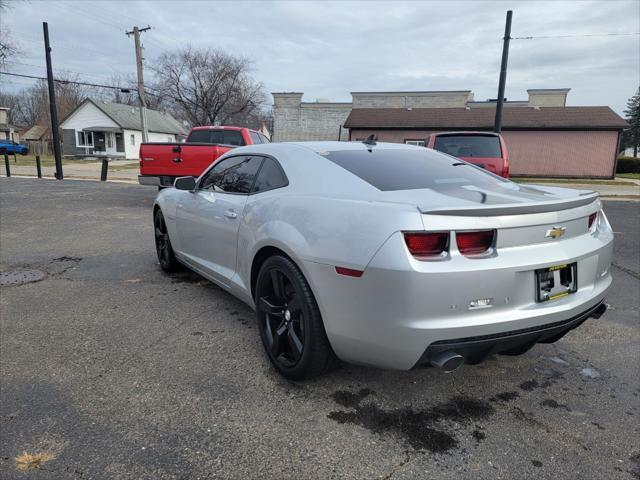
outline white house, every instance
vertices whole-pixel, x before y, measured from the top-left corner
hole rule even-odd
[[[63,137],[63,155],[77,157],[103,155],[133,159],[137,159],[142,136],[139,108],[127,105],[86,99],[60,123]],[[183,126],[173,117],[169,114],[147,109],[148,132],[148,142],[176,142],[182,140],[187,133]]]
[[[10,109],[7,107],[0,107],[0,139],[14,141],[19,142],[20,138],[16,127],[8,123],[8,117]]]

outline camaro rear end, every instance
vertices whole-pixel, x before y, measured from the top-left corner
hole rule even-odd
[[[613,234],[597,199],[585,205],[567,210],[533,214],[490,216],[480,218],[429,213],[422,215],[425,232],[394,232],[377,252],[359,278],[338,275],[328,266],[310,262],[306,266],[312,274],[332,345],[339,357],[349,361],[400,369],[431,363],[450,369],[461,362],[476,363],[491,353],[522,354],[536,343],[554,341],[592,315],[603,314],[603,299],[611,283],[610,267]],[[431,233],[445,238],[439,245],[414,239]],[[479,244],[476,250],[469,249],[469,239]],[[426,254],[419,249],[425,242],[428,250]],[[564,232],[557,239],[550,236],[555,232]]]
[[[168,271],[180,262],[222,286],[256,310],[256,320],[268,356],[280,373],[291,378],[304,378],[328,371],[336,358],[353,363],[401,370],[432,364],[449,372],[464,363],[474,364],[491,354],[522,354],[538,342],[554,342],[588,318],[601,316],[607,308],[604,299],[612,280],[610,270],[614,237],[596,192],[515,184],[470,164],[432,150],[396,144],[319,142],[313,143],[259,145],[239,148],[223,157],[198,179],[178,179],[176,188],[160,193],[154,211],[159,263]]]

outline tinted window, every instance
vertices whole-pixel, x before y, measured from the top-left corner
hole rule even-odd
[[[348,150],[331,152],[323,156],[357,176],[382,191],[395,190],[406,190],[427,188],[438,189],[445,187],[471,185],[490,189],[505,181],[487,172],[480,168],[434,152],[427,149],[422,150],[406,149],[378,149],[374,147],[371,152],[367,150]]]
[[[436,136],[434,148],[439,151],[458,157],[478,157],[501,158],[501,151],[499,138],[495,136],[467,135],[458,135],[456,136]]]
[[[288,182],[282,170],[275,160],[266,157],[265,160],[256,179],[252,192],[258,192],[270,190],[286,186]]]
[[[217,192],[236,193],[249,193],[254,182],[255,176],[262,162],[262,157],[258,157],[239,156],[225,159],[214,165],[212,169],[207,172],[201,181],[199,189],[209,189]]]
[[[261,144],[262,142],[260,137],[256,132],[250,131],[249,133],[251,140],[253,144]]]
[[[186,143],[198,143],[219,144],[239,146],[245,145],[241,132],[237,130],[195,130],[190,133]]]

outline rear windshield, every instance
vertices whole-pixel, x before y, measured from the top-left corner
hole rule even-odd
[[[491,188],[506,181],[478,167],[432,151],[427,149],[378,149],[374,147],[371,152],[367,150],[353,150],[335,151],[321,154],[326,158],[382,191],[422,189],[427,188],[440,190],[444,187],[459,187],[469,185],[482,188]]]
[[[499,139],[497,136],[469,135],[448,135],[446,136],[436,136],[434,148],[439,151],[443,152],[456,157],[474,157],[497,158],[502,157]]]
[[[219,144],[239,146],[246,145],[239,130],[195,130],[190,133],[186,143],[198,143]]]

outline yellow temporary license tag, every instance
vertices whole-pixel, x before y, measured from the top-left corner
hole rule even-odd
[[[559,265],[551,267],[547,270],[551,271],[554,271],[562,269],[566,267],[567,265],[565,264],[563,265]]]
[[[554,300],[568,295],[570,293],[568,292],[562,292],[564,293],[557,294],[549,297],[549,300]]]

